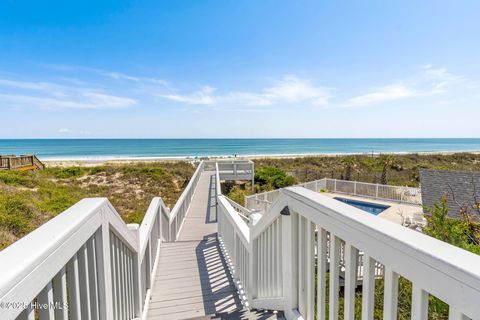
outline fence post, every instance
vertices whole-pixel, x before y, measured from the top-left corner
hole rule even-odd
[[[297,243],[297,237],[295,231],[297,228],[293,220],[297,215],[298,214],[292,212],[288,215],[281,215],[282,237],[282,268],[283,290],[285,299],[284,303],[285,307],[285,314],[287,319],[293,318],[293,310],[298,307],[298,292],[296,271],[296,267],[298,263],[297,258],[296,260],[298,246]]]
[[[379,185],[377,182],[376,187],[375,199],[376,198],[378,198],[378,193]]]
[[[337,187],[337,179],[334,179],[334,192],[338,191],[337,190],[336,185]]]
[[[354,195],[356,195],[357,183],[358,182],[354,181]]]

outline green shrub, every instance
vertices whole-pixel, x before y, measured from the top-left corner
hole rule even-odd
[[[167,173],[166,169],[162,167],[158,166],[144,165],[136,165],[132,166],[125,166],[122,171],[125,176],[128,177],[141,178],[145,177],[154,180],[159,181],[163,179],[166,179]]]
[[[91,175],[93,175],[98,174],[98,173],[107,171],[107,167],[105,166],[98,166],[90,168],[89,173]]]
[[[243,189],[240,185],[236,185],[231,188],[228,193],[227,196],[234,201],[243,206],[245,205],[245,196],[247,196],[251,194],[250,189],[251,191],[251,184],[246,184]]]
[[[293,185],[296,181],[294,177],[287,174],[286,172],[279,168],[273,167],[267,166],[269,167],[262,167],[257,169],[255,173],[255,180],[258,184],[270,186],[275,189],[281,188]]]
[[[432,208],[425,207],[426,211],[429,213],[426,217],[428,224],[423,230],[424,233],[438,239],[469,251],[480,254],[480,235],[478,222],[452,218],[448,217],[447,197],[442,197],[439,203],[435,203]]]
[[[52,177],[60,179],[66,179],[75,178],[83,176],[86,172],[86,169],[81,167],[68,167],[66,168],[49,168],[44,170],[43,174],[52,176]]]

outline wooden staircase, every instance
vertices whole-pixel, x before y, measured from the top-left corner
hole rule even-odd
[[[45,165],[34,155],[22,155],[18,156],[12,155],[0,155],[0,170],[19,170],[23,171],[34,170],[40,170],[45,168]]]

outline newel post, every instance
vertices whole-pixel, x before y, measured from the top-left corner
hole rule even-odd
[[[284,302],[285,309],[284,310],[286,318],[291,320],[294,316],[292,311],[298,307],[298,303],[297,299],[298,295],[297,290],[298,290],[297,281],[298,277],[296,268],[298,264],[297,257],[297,239],[295,231],[299,228],[296,227],[296,214],[292,212],[288,206],[285,206],[281,211],[282,241],[282,255],[281,259],[282,263],[282,271]]]
[[[257,297],[258,287],[257,289],[258,280],[257,267],[258,261],[257,257],[258,257],[256,246],[254,245],[256,240],[253,237],[253,231],[254,227],[261,218],[262,216],[259,212],[254,212],[249,215],[250,220],[249,223],[249,251],[250,255],[249,264],[249,274],[250,274],[247,293],[247,298],[249,302],[249,307],[252,308],[253,306],[253,299]]]

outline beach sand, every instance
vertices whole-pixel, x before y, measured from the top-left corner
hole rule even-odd
[[[69,159],[41,160],[48,167],[93,167],[107,164],[110,165],[121,165],[137,163],[142,163],[149,164],[159,162],[176,162],[180,161],[193,162],[203,160],[251,160],[274,159],[314,158],[323,157],[342,157],[350,155],[359,155],[376,157],[380,155],[379,153],[330,153],[326,154],[304,154],[282,155],[263,155],[219,157],[198,158],[190,157],[183,158],[179,157],[171,158],[160,157],[156,158],[131,158],[99,159]],[[422,155],[448,155],[464,153],[475,154],[480,154],[480,151],[454,151],[450,152],[404,152],[390,153],[388,154],[403,155],[415,154]]]

